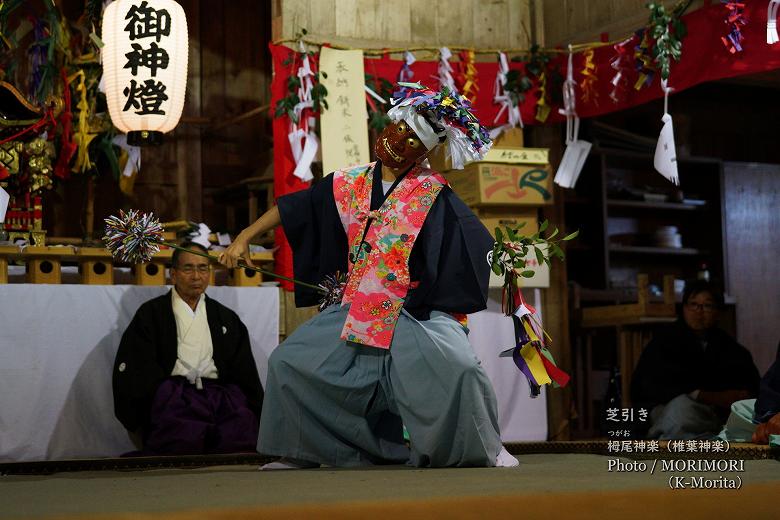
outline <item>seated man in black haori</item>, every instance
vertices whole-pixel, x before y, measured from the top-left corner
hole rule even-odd
[[[655,336],[645,348],[634,372],[631,388],[633,406],[650,409],[651,426],[647,436],[652,438],[677,439],[712,438],[720,432],[733,402],[757,396],[760,376],[749,351],[716,326],[718,309],[722,306],[722,295],[707,282],[695,281],[687,285],[683,294],[682,317],[673,325]]]
[[[172,257],[171,278],[175,287],[166,294],[144,303],[138,310],[123,336],[116,357],[113,375],[115,415],[129,431],[139,433],[143,441],[142,455],[172,455],[255,451],[263,393],[246,328],[235,312],[205,295],[210,275],[208,259],[176,249]],[[205,250],[200,244],[188,243],[184,247]]]

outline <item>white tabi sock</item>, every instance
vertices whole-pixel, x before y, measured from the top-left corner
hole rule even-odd
[[[277,470],[300,469],[311,469],[320,467],[320,464],[303,460],[290,458],[282,458],[277,461],[266,464],[258,468],[262,471]]]
[[[519,466],[519,461],[506,450],[503,446],[496,460],[496,467],[515,467]]]

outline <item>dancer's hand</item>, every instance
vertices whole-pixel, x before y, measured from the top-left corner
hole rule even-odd
[[[218,260],[221,264],[229,268],[236,268],[242,260],[247,266],[255,267],[250,256],[249,243],[240,233],[239,235],[228,248],[219,255]]]

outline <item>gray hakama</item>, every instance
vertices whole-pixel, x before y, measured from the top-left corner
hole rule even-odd
[[[501,447],[495,393],[469,343],[464,328],[449,315],[433,310],[429,320],[418,321],[404,310],[398,320],[390,350],[347,343],[339,338],[349,309],[334,304],[301,326],[273,352],[269,360],[265,403],[261,418],[258,451],[265,454],[305,460],[333,466],[352,466],[409,462],[417,467],[470,466],[494,466]],[[411,450],[405,446],[401,423],[408,429]]]

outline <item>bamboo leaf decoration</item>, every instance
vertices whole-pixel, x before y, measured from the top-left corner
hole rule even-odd
[[[491,258],[491,269],[496,275],[505,277],[505,288],[510,289],[516,286],[516,277],[530,278],[534,276],[534,271],[526,268],[528,253],[532,250],[539,265],[545,264],[549,266],[552,258],[564,259],[564,254],[559,244],[572,240],[578,236],[579,230],[573,232],[556,240],[552,238],[558,235],[559,231],[556,227],[544,237],[543,233],[549,229],[549,221],[545,220],[540,224],[538,232],[530,235],[526,235],[519,232],[520,226],[516,228],[505,226],[503,230],[499,227],[495,228],[495,241]]]

